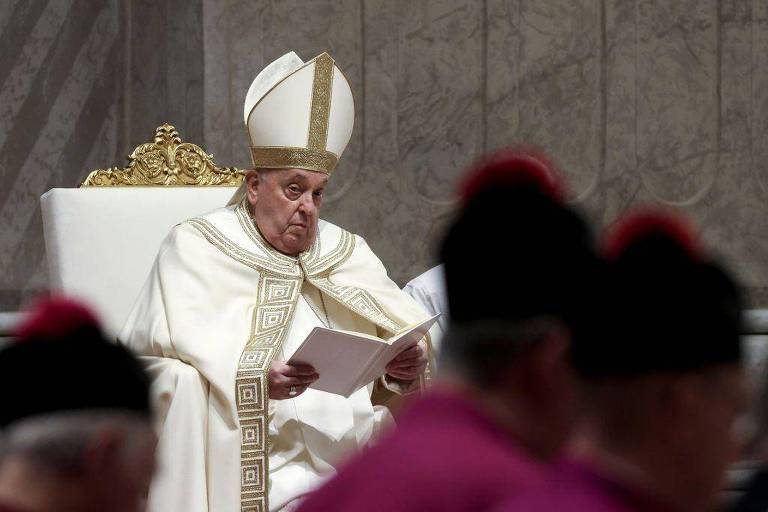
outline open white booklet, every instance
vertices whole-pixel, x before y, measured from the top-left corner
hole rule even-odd
[[[401,352],[417,344],[425,335],[440,315],[438,314],[418,324],[410,326],[388,340],[361,333],[331,329],[322,327],[315,327],[287,362],[297,364],[310,364],[320,376],[310,387],[319,390],[337,394],[348,397],[354,392],[383,375],[386,371],[386,365]]]

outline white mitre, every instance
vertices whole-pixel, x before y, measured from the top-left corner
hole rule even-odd
[[[351,88],[346,78],[329,55],[324,53],[305,63],[293,52],[289,52],[268,65],[256,76],[247,93],[244,105],[244,120],[250,139],[252,161],[255,168],[296,168],[325,173],[330,175],[335,168],[351,137],[354,123],[354,103]],[[242,189],[232,200],[242,198]]]

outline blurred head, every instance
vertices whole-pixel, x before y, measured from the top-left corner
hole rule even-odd
[[[678,499],[683,509],[703,511],[720,487],[724,468],[737,457],[740,447],[740,420],[746,404],[746,389],[741,364],[740,324],[741,314],[740,294],[732,278],[700,249],[691,229],[677,216],[663,212],[642,211],[625,217],[607,234],[604,250],[608,265],[605,293],[603,334],[587,343],[574,345],[574,358],[577,369],[587,382],[601,444],[644,466],[672,490],[667,498]]]
[[[25,509],[44,511],[69,510],[81,512],[107,510],[134,512],[142,509],[155,467],[156,437],[146,417],[132,413],[109,410],[82,410],[36,416],[17,421],[5,428],[0,439],[0,501],[14,503]]]
[[[563,204],[563,189],[556,171],[543,157],[528,152],[507,150],[492,156],[469,174],[462,188],[463,208],[450,228],[442,246],[441,255],[444,265],[452,326],[442,343],[442,366],[487,393],[492,393],[519,418],[526,418],[532,429],[524,443],[538,455],[548,458],[556,453],[568,434],[573,423],[574,407],[573,377],[569,359],[569,345],[574,337],[586,335],[584,328],[592,311],[584,292],[599,274],[600,265],[594,251],[590,232],[578,214]]]
[[[137,360],[122,347],[107,342],[92,314],[82,306],[67,300],[53,299],[38,303],[18,329],[16,341],[0,351],[0,387],[14,392],[14,400],[4,403],[0,411],[0,501],[12,503],[31,510],[138,510],[145,496],[154,468],[155,437],[150,424],[149,382]]]
[[[300,169],[261,169],[248,171],[245,178],[246,184],[246,193],[253,217],[260,232],[270,245],[282,253],[293,256],[309,249],[316,237],[320,209],[322,202],[323,192],[328,180],[328,174]]]

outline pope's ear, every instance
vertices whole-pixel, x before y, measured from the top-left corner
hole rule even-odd
[[[254,170],[247,170],[245,174],[246,194],[248,200],[251,205],[255,204],[257,200],[258,194],[258,187],[260,179],[259,173]]]

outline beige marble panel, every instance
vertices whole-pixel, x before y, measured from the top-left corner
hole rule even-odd
[[[192,141],[203,141],[203,81],[204,65],[202,19],[202,6],[200,1],[178,0],[164,0],[163,4],[167,13],[165,22],[167,34],[165,50],[167,54],[166,87],[166,119],[173,119],[178,129],[182,131],[185,138]]]
[[[357,0],[334,1],[330,0],[309,2],[294,0],[275,2],[254,2],[247,0],[232,0],[228,2],[205,0],[203,4],[203,26],[206,40],[204,47],[206,67],[205,79],[205,134],[209,150],[216,154],[217,161],[240,167],[250,166],[247,135],[243,122],[243,102],[248,88],[258,72],[271,61],[293,49],[305,62],[326,50],[333,56],[352,84],[356,99],[360,97],[362,61],[361,47],[361,3]],[[359,137],[356,132],[339,170],[344,171],[359,159]],[[351,176],[352,172],[340,172],[337,188],[342,188],[346,175]],[[362,111],[356,119],[358,126],[362,121]]]
[[[45,291],[47,280],[39,198],[48,188],[76,186],[91,168],[124,164],[128,151],[152,135],[156,126],[166,120],[175,122],[187,137],[202,139],[202,46],[200,1],[136,2],[73,0],[41,2],[9,1],[0,8],[0,47],[18,50],[0,53],[0,219],[0,310],[15,308],[26,299]]]
[[[311,2],[300,0],[288,0],[273,3],[269,12],[265,17],[264,33],[265,39],[265,57],[268,62],[293,49],[305,62],[324,52],[329,52],[348,80],[352,89],[356,104],[355,128],[348,146],[334,174],[325,196],[325,216],[330,219],[344,219],[346,193],[363,165],[363,150],[362,145],[365,96],[363,86],[363,5],[359,0],[327,0]],[[249,70],[252,76],[247,81],[248,86],[259,68]]]
[[[138,0],[127,3],[126,17],[130,19],[132,31],[126,42],[129,55],[127,71],[125,75],[128,88],[125,114],[127,118],[128,136],[124,144],[126,155],[135,146],[147,140],[153,133],[155,128],[166,120],[171,123],[179,123],[177,119],[168,119],[167,74],[169,59],[167,51],[167,6],[163,3],[159,4],[150,0]],[[177,126],[183,133],[185,127]]]
[[[486,150],[493,150],[513,144],[520,143],[520,82],[522,67],[521,59],[524,42],[520,27],[523,0],[488,0],[486,13],[487,35],[487,49],[486,53],[487,65],[485,113],[486,117]]]
[[[733,81],[739,81],[738,96],[742,109],[742,118],[748,120],[734,125],[740,128],[736,135],[742,143],[732,145],[730,155],[734,171],[730,173],[729,188],[723,192],[727,210],[734,210],[739,213],[714,221],[726,236],[717,241],[717,247],[728,251],[729,261],[739,272],[750,291],[751,305],[768,308],[768,200],[768,151],[765,144],[768,139],[768,6],[764,1],[748,0],[743,2],[740,10],[743,21],[740,25],[741,44],[740,73],[733,77]],[[724,53],[723,62],[728,63],[734,59],[727,59]]]
[[[127,66],[125,73],[128,87],[125,108],[128,130],[128,139],[125,143],[126,152],[151,137],[156,127],[165,122],[172,123],[186,140],[202,142],[203,134],[203,64],[202,9],[201,0],[168,0],[161,2],[146,0],[136,0],[124,4],[126,17],[130,18],[130,32],[126,40]]]
[[[459,171],[483,153],[485,144],[484,109],[483,105],[485,76],[484,12],[481,3],[473,0],[433,0],[421,2],[404,1],[400,4],[398,86],[398,146],[403,179],[413,182],[411,193],[417,194],[424,202],[442,205],[453,200],[456,177]]]
[[[58,69],[55,59],[49,67],[44,66],[46,59],[33,61],[26,72],[36,75],[36,79],[25,83],[14,82],[13,88],[20,103],[19,113],[31,108],[30,100],[42,100],[46,117],[42,120],[33,120],[19,114],[6,117],[6,121],[10,122],[9,138],[3,145],[3,160],[19,162],[3,178],[3,194],[0,205],[0,290],[13,290],[16,295],[7,302],[22,301],[22,290],[28,289],[27,282],[39,287],[36,277],[43,255],[42,234],[38,202],[39,195],[55,184],[59,185],[62,172],[58,169],[79,153],[87,154],[94,141],[84,148],[71,145],[79,131],[90,128],[84,120],[93,101],[92,91],[98,87],[98,77],[110,68],[109,59],[119,32],[119,19],[116,3],[112,1],[88,12],[88,32],[76,33],[65,22],[61,32],[43,40],[46,50],[39,49],[40,41],[30,40],[31,54],[44,53],[72,59],[64,70]],[[23,133],[27,125],[34,126],[41,121],[40,130],[25,137],[32,145],[9,146],[9,142]],[[57,40],[80,44],[70,53],[61,46],[56,45]],[[42,84],[48,84],[48,88],[38,89],[41,84],[41,74],[46,80]],[[98,134],[99,123],[90,135],[95,138]],[[64,75],[46,75],[51,69]],[[20,154],[13,154],[17,148]]]
[[[636,52],[637,32],[635,0],[607,0],[603,2],[604,36],[603,48],[604,60],[603,69],[604,79],[602,99],[605,114],[604,142],[604,163],[599,184],[587,198],[584,205],[598,227],[607,224],[634,202],[642,185],[637,173],[636,129],[637,107]]]
[[[435,262],[435,247],[452,210],[454,185],[467,164],[485,151],[513,143],[535,143],[549,151],[565,170],[576,200],[601,227],[630,206],[644,201],[679,206],[700,226],[704,240],[724,257],[751,291],[752,305],[768,306],[768,18],[768,4],[763,0],[415,0],[182,0],[91,3],[87,0],[28,2],[14,0],[0,6],[0,45],[19,47],[19,52],[0,52],[0,309],[45,286],[37,197],[50,186],[72,185],[87,166],[122,164],[125,154],[165,120],[177,124],[185,138],[199,142],[224,165],[248,166],[247,138],[242,123],[242,101],[252,78],[266,63],[292,49],[306,60],[325,50],[335,57],[352,84],[357,110],[354,136],[328,191],[324,217],[364,236],[400,284]]]
[[[508,14],[520,33],[518,102],[519,122],[517,133],[508,135],[507,141],[533,144],[544,148],[562,168],[569,181],[573,197],[581,202],[596,188],[602,167],[602,152],[604,121],[602,98],[603,65],[602,58],[602,18],[601,3],[590,0],[563,0],[545,2],[521,1],[517,4],[518,10]],[[496,68],[489,63],[489,72]]]
[[[718,172],[717,160],[720,116],[719,109],[718,2],[714,0],[683,0],[672,2],[642,0],[637,3],[636,81],[639,92],[636,97],[638,171],[643,183],[643,197],[665,204],[683,206],[701,201],[715,182]]]
[[[238,118],[236,109],[231,112],[230,97],[230,78],[229,74],[230,64],[228,11],[226,2],[215,0],[203,0],[202,30],[204,38],[203,54],[205,71],[203,79],[204,99],[202,107],[204,141],[206,150],[213,154],[217,162],[224,165],[235,165],[231,129],[232,119]],[[257,20],[253,20],[255,33],[259,33]]]
[[[224,58],[228,63],[227,75],[229,80],[227,87],[229,116],[227,131],[230,145],[219,156],[219,160],[238,167],[250,167],[249,144],[243,121],[243,104],[246,92],[256,74],[270,61],[267,49],[271,43],[270,35],[267,31],[271,21],[272,2],[247,2],[232,1],[227,3],[226,20],[227,54],[212,58]],[[210,151],[219,152],[213,146]],[[225,151],[231,152],[228,156]]]
[[[411,74],[416,67],[439,65],[427,62],[428,52],[424,52],[421,61],[410,63],[403,56],[415,51],[408,37],[418,37],[409,33],[403,19],[414,16],[414,12],[405,10],[403,2],[376,3],[370,2],[364,4],[365,61],[363,146],[365,154],[358,178],[343,199],[345,214],[334,219],[363,235],[385,264],[394,280],[403,283],[435,262],[434,244],[441,234],[447,208],[442,200],[425,199],[423,193],[417,189],[419,166],[412,158],[420,156],[404,131],[424,129],[417,125],[420,121],[408,108],[416,102],[416,98],[433,105],[434,115],[440,116],[440,101],[422,96],[411,97]],[[437,168],[443,175],[444,192],[450,197],[459,165]],[[434,119],[424,119],[431,129],[447,130],[434,124]],[[444,94],[441,99],[448,108],[452,108]],[[427,1],[420,5],[428,11]]]
[[[753,115],[750,141],[752,148],[752,171],[759,184],[763,200],[768,200],[768,138],[768,5],[764,2],[756,0],[751,2],[753,22],[750,33],[751,39],[751,74],[748,81]]]
[[[751,128],[756,113],[753,107],[751,86],[753,78],[752,53],[754,44],[749,1],[722,1],[719,12],[720,19],[718,52],[720,64],[719,82],[720,110],[720,133],[717,160],[718,173],[714,183],[704,199],[685,209],[697,222],[708,245],[713,248],[751,291],[752,301],[759,300],[760,288],[764,288],[768,275],[768,251],[760,247],[761,233],[768,229],[768,221],[765,217],[764,199],[760,199],[758,192],[759,185],[753,173]]]

